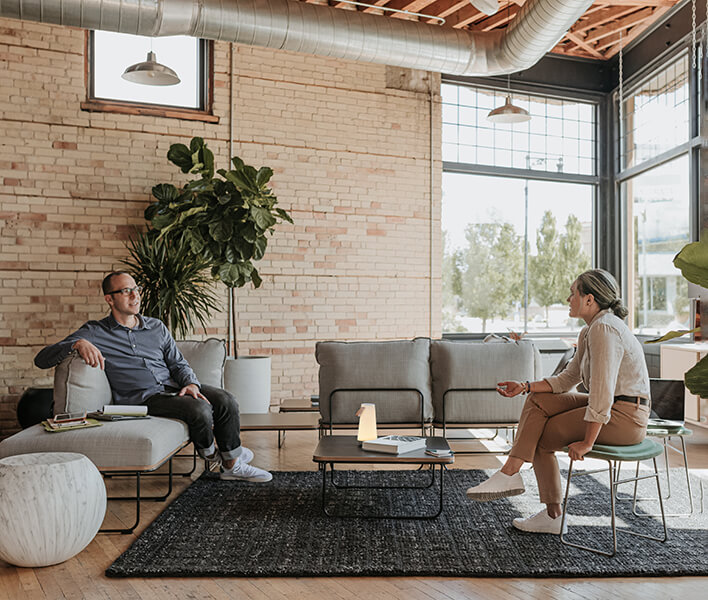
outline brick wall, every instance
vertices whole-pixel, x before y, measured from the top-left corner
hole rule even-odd
[[[440,335],[439,192],[430,201],[430,100],[417,77],[398,77],[385,67],[239,46],[234,46],[233,152],[254,166],[269,165],[276,171],[272,182],[281,206],[290,212],[296,224],[279,226],[259,267],[264,282],[260,290],[237,289],[240,353],[273,355],[272,402],[318,392],[314,343],[324,339],[377,339]],[[31,358],[44,345],[58,340],[90,318],[102,317],[107,311],[98,287],[102,276],[125,256],[124,242],[134,227],[142,227],[150,188],[157,182],[184,183],[184,176],[164,158],[170,144],[202,135],[216,155],[217,167],[227,167],[229,143],[229,44],[215,43],[214,112],[220,119],[218,124],[168,118],[82,111],[79,103],[85,99],[83,30],[0,19],[0,414],[0,439],[17,430],[14,408],[25,387],[51,384],[51,373],[34,368]],[[439,77],[434,77],[434,189],[441,187]],[[216,315],[207,331],[195,335],[225,335],[225,315]]]

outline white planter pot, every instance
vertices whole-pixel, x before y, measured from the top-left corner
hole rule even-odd
[[[271,380],[271,356],[243,356],[235,359],[231,357],[227,358],[224,368],[224,388],[236,397],[241,412],[245,414],[264,414],[269,412],[270,404]]]

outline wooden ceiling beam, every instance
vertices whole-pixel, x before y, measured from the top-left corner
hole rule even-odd
[[[589,32],[585,39],[586,43],[592,43],[597,42],[608,36],[612,36],[620,30],[625,30],[631,28],[644,21],[651,18],[656,9],[648,7],[631,14],[618,20],[597,28]]]
[[[587,12],[571,29],[572,32],[579,35],[584,33],[589,30],[623,17],[638,9],[635,7],[607,7],[595,12],[589,17]]]
[[[436,0],[426,7],[426,12],[432,15],[438,16],[446,19],[460,9],[470,5],[468,0]],[[432,20],[424,20],[426,22],[435,24],[438,21]],[[450,25],[446,22],[446,26]]]
[[[569,39],[579,47],[586,51],[592,56],[600,59],[604,59],[604,55],[603,55],[598,51],[594,49],[591,45],[587,43],[577,34],[571,32],[567,32],[565,37]]]
[[[656,8],[651,18],[646,20],[642,23],[635,26],[622,38],[622,46],[625,46],[632,41],[648,28],[649,26],[667,12],[672,7],[665,6],[661,6]],[[606,44],[604,48],[609,48],[603,53],[606,59],[612,58],[619,50],[619,34],[617,34],[617,38],[614,44]]]

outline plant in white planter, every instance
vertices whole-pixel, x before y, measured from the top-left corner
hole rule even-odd
[[[255,168],[245,164],[238,156],[231,159],[233,169],[214,172],[214,156],[202,138],[194,137],[188,147],[183,144],[172,144],[166,156],[185,173],[198,176],[179,189],[170,183],[155,185],[152,191],[156,201],[145,210],[145,217],[159,233],[181,247],[189,247],[194,255],[204,258],[210,265],[212,277],[223,282],[229,290],[227,327],[233,342],[229,350],[234,359],[225,369],[226,388],[236,394],[244,412],[263,412],[244,408],[255,393],[253,389],[238,391],[233,389],[235,379],[246,380],[253,375],[241,373],[251,369],[244,363],[255,363],[253,357],[238,358],[236,329],[235,290],[251,282],[257,288],[261,286],[262,280],[253,262],[262,258],[266,250],[269,236],[279,222],[292,220],[286,211],[276,206],[277,198],[267,185],[274,172],[268,167]],[[268,403],[270,391],[270,357],[266,357],[268,365]]]

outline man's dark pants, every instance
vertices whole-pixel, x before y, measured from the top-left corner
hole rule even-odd
[[[187,424],[191,440],[202,457],[213,453],[215,440],[222,457],[227,460],[237,458],[241,452],[239,407],[235,397],[223,389],[202,384],[200,391],[210,402],[187,395],[179,396],[172,393],[162,393],[154,395],[145,400],[149,415],[179,419]]]

